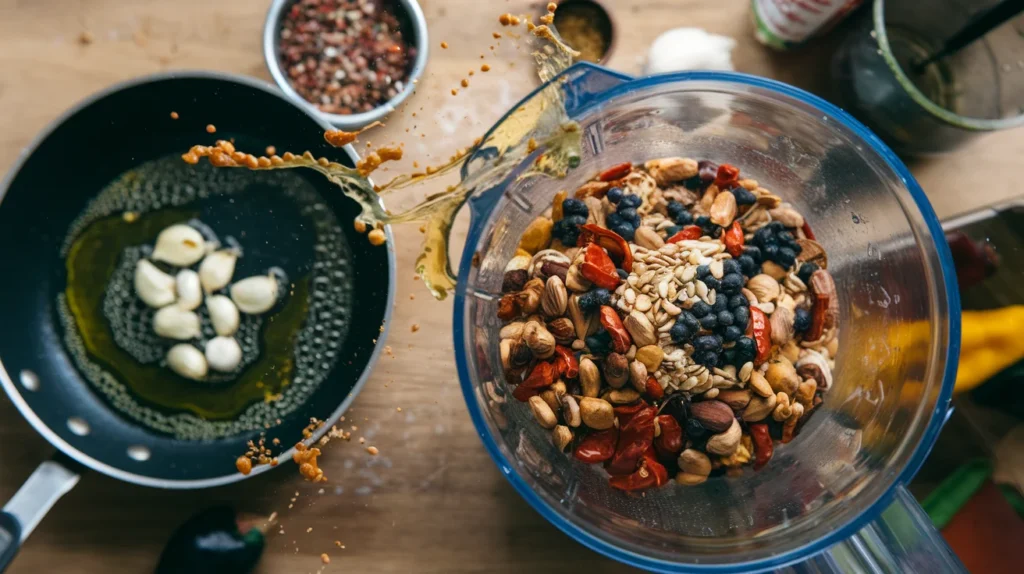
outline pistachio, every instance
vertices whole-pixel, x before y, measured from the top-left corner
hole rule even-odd
[[[553,429],[557,424],[557,417],[547,403],[539,396],[531,396],[528,402],[530,409],[538,423],[544,428],[549,429]]]
[[[769,362],[767,369],[765,372],[765,378],[775,393],[782,392],[791,394],[795,392],[797,387],[801,381],[792,363],[784,357],[781,356]]]
[[[202,352],[189,344],[182,343],[173,346],[168,352],[166,356],[166,361],[171,370],[180,376],[194,380],[201,380],[207,375],[208,369],[207,361]]]
[[[804,350],[795,365],[797,374],[804,379],[808,378],[812,379],[816,382],[817,388],[824,392],[829,390],[832,384],[832,373],[827,360],[819,353],[812,350]]]
[[[715,198],[709,210],[709,215],[712,222],[723,227],[729,226],[735,217],[737,212],[737,205],[734,194],[727,192],[723,193],[719,193]]]
[[[773,394],[767,397],[752,397],[748,405],[744,410],[742,414],[742,420],[749,422],[757,422],[763,420],[772,413],[777,403],[776,395]]]
[[[499,337],[502,339],[513,339],[521,337],[526,323],[519,321],[506,324],[499,330]]]
[[[639,347],[658,344],[657,333],[653,325],[644,313],[634,310],[629,313],[623,321],[623,325],[631,336],[634,343]]]
[[[699,170],[697,161],[690,158],[671,157],[652,160],[645,162],[644,166],[654,179],[658,186],[664,187],[691,178],[698,174]]]
[[[555,391],[551,387],[540,392],[538,395],[550,408],[557,415],[560,409],[559,401]]]
[[[783,306],[780,304],[770,318],[771,338],[772,343],[778,345],[782,345],[791,340],[794,334],[793,325],[795,314],[789,307]]]
[[[553,335],[557,343],[564,345],[570,345],[576,338],[575,329],[571,320],[566,317],[560,317],[551,321],[547,325],[548,330]]]
[[[817,264],[822,269],[827,269],[828,265],[827,253],[819,243],[814,240],[808,239],[798,239],[797,244],[801,247],[801,251],[797,258],[800,262],[809,262]]]
[[[692,403],[690,410],[690,415],[702,424],[705,428],[714,433],[724,432],[730,427],[735,420],[735,416],[730,406],[724,402],[716,399]]]
[[[179,340],[187,340],[198,337],[200,333],[200,320],[198,315],[191,311],[180,308],[174,305],[169,305],[155,312],[153,319],[153,329],[158,336]]]
[[[232,285],[230,289],[230,297],[240,311],[249,314],[260,314],[270,310],[275,305],[278,295],[278,283],[275,277],[271,275],[265,275],[246,278]]]
[[[534,254],[527,269],[529,273],[530,277],[538,277],[545,280],[550,276],[557,273],[550,272],[555,269],[550,266],[546,272],[544,266],[551,265],[561,266],[560,276],[564,281],[565,272],[572,261],[565,254],[553,249],[545,249]]]
[[[606,356],[603,366],[603,374],[605,379],[609,385],[615,388],[619,388],[623,386],[629,378],[629,367],[628,360],[623,354],[612,352]]]
[[[567,305],[567,313],[574,327],[577,339],[584,339],[588,336],[589,320],[579,305],[579,295],[574,294],[569,297]]]
[[[591,286],[591,282],[584,277],[580,271],[578,263],[574,263],[568,267],[566,274],[565,285],[571,291],[579,293],[588,291]]]
[[[748,382],[749,386],[753,392],[762,397],[766,397],[774,395],[774,392],[762,373],[757,370],[752,370]]]
[[[226,372],[231,372],[235,370],[241,362],[242,356],[242,350],[238,342],[232,337],[217,336],[211,339],[205,344],[205,358],[210,368],[217,371]]]
[[[559,317],[565,313],[568,299],[568,295],[564,283],[556,274],[547,279],[541,298],[541,305],[543,313],[550,317]]]
[[[734,411],[738,412],[743,410],[749,403],[752,396],[750,390],[744,389],[726,389],[719,392],[717,399],[728,405]]]
[[[148,260],[140,259],[136,265],[134,276],[134,284],[135,292],[146,305],[155,308],[163,307],[174,302],[176,297],[175,292],[176,282],[174,277],[162,271]]]
[[[604,399],[611,404],[628,404],[637,401],[640,397],[639,393],[635,390],[631,388],[624,388],[620,389],[613,389],[604,394]]]
[[[648,375],[648,371],[644,363],[638,360],[633,360],[629,365],[629,379],[633,387],[639,392],[646,392],[646,384]]]
[[[614,423],[614,412],[612,404],[602,399],[589,397],[583,397],[579,403],[581,419],[584,425],[596,430],[604,430],[612,427]]]
[[[579,426],[581,422],[580,408],[578,403],[574,397],[568,394],[562,394],[559,398],[563,420],[569,426],[574,428]]]
[[[559,450],[564,452],[571,443],[573,439],[573,433],[567,426],[561,425],[556,425],[552,432],[552,440],[555,446]]]
[[[176,304],[179,308],[190,311],[195,309],[201,305],[203,300],[203,294],[201,286],[199,274],[192,270],[188,269],[184,269],[179,271],[175,278],[176,290],[178,294],[178,298]]]
[[[706,448],[707,452],[723,456],[728,456],[734,453],[739,445],[742,434],[742,430],[738,421],[733,419],[727,430],[719,434],[715,434],[709,438],[706,444]]]
[[[519,243],[519,247],[532,255],[541,250],[547,248],[551,241],[553,221],[547,217],[541,216],[536,218],[527,226],[522,235]]]
[[[777,280],[766,274],[759,274],[749,279],[745,287],[755,295],[757,303],[763,303],[775,300],[781,292],[780,284]]]
[[[599,393],[601,385],[601,376],[598,368],[594,362],[588,357],[584,357],[580,359],[579,371],[579,379],[583,396],[587,397],[596,398]]]
[[[634,242],[642,247],[653,250],[661,248],[665,243],[661,237],[653,228],[642,225],[636,229],[634,236]]]
[[[521,291],[529,277],[529,273],[524,269],[518,269],[505,272],[502,283],[502,293],[509,293]]]
[[[223,249],[206,255],[199,267],[198,274],[203,290],[207,293],[212,293],[226,287],[232,279],[239,253],[233,249]]]
[[[664,351],[660,346],[656,345],[648,345],[640,347],[636,352],[635,359],[645,365],[649,374],[658,370],[664,358]]]
[[[769,210],[769,214],[773,220],[778,221],[788,228],[801,228],[804,224],[804,218],[800,213],[790,207],[784,206],[780,206]]]
[[[528,315],[532,314],[537,311],[540,306],[541,296],[545,287],[545,282],[538,278],[532,278],[524,286],[523,290],[518,293],[516,297],[521,313]]]
[[[229,297],[222,295],[213,295],[206,298],[205,304],[212,324],[215,332],[219,335],[224,336],[230,336],[234,334],[239,327],[240,321],[239,311]]]
[[[504,269],[505,274],[506,273],[517,270],[528,270],[532,259],[529,255],[516,255],[509,260]]]
[[[531,321],[526,324],[523,331],[523,340],[534,356],[540,359],[545,359],[549,358],[554,354],[556,342],[554,336],[541,324],[535,321]]]
[[[206,254],[206,244],[201,232],[185,224],[176,224],[162,230],[157,238],[152,255],[153,260],[161,261],[180,267],[187,267],[199,261]]]

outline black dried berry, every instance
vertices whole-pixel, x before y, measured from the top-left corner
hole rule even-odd
[[[757,352],[756,345],[753,339],[749,337],[741,337],[736,343],[734,347],[736,354],[736,361],[741,364],[753,360],[756,356]]]
[[[724,296],[716,296],[716,299],[712,307],[713,312],[717,313],[724,310],[728,309],[728,297]]]
[[[676,223],[681,226],[689,225],[693,224],[693,218],[692,214],[684,209],[683,211],[682,211],[673,218]]]
[[[622,198],[619,203],[619,210],[624,205],[628,207],[637,208],[642,204],[642,200],[639,196],[635,195],[624,194]]]
[[[700,331],[700,323],[696,316],[691,311],[685,311],[680,315],[680,319],[676,322],[680,321],[693,333]],[[710,313],[710,307],[706,310]]]
[[[622,216],[617,213],[613,212],[606,216],[606,224],[609,229],[612,229],[627,222]]]
[[[743,254],[750,257],[758,265],[763,262],[763,256],[760,248],[756,246],[749,245],[744,247],[744,251]]]
[[[723,334],[723,339],[727,342],[734,342],[740,339],[743,335],[744,331],[735,325],[730,325],[724,329]]]
[[[623,269],[617,267],[616,272],[620,279],[624,281],[628,278],[629,275],[630,274]]]
[[[796,309],[793,324],[795,332],[803,332],[810,328],[812,320],[810,311],[802,307]]]
[[[613,187],[608,190],[606,194],[606,198],[612,203],[618,203],[622,199],[623,195],[623,190],[618,187]]]
[[[742,187],[739,187],[732,190],[738,206],[751,205],[757,202],[757,197],[750,191]]]
[[[722,349],[722,338],[716,335],[703,335],[694,339],[693,344],[696,351],[710,351],[717,352]]]
[[[810,262],[806,262],[801,265],[797,274],[800,279],[806,284],[809,284],[811,275],[820,268],[817,264]]]
[[[749,302],[743,294],[736,294],[729,297],[728,308],[730,309],[734,309],[741,306],[745,307],[749,305]]]
[[[711,306],[703,301],[698,301],[692,305],[691,311],[693,315],[698,318],[705,316],[711,312]]]
[[[589,211],[586,205],[582,200],[573,198],[566,198],[562,203],[563,214],[566,216],[576,215],[583,216],[585,219],[589,213]]]
[[[689,417],[686,421],[686,427],[685,432],[687,437],[695,439],[703,437],[707,432],[704,426],[694,417]]]
[[[669,200],[666,207],[667,214],[671,217],[674,218],[681,212],[685,211],[685,207],[680,202],[673,200]]]
[[[738,260],[740,266],[743,274],[747,276],[753,276],[759,274],[759,269],[758,265],[750,255],[744,254],[739,257]]]
[[[741,273],[741,269],[740,264],[736,260],[732,259],[724,259],[723,262],[723,270],[724,274],[737,273]]]
[[[688,342],[692,337],[695,331],[691,331],[684,323],[677,321],[669,331],[670,336],[675,343],[680,344]]]
[[[722,310],[724,311],[719,311],[717,315],[718,323],[720,327],[727,327],[734,324],[734,317],[733,313],[727,310]]]
[[[711,275],[710,268],[708,265],[699,265],[696,270],[696,277],[699,279],[703,279],[706,277]]]
[[[790,247],[781,247],[776,258],[776,262],[780,264],[783,268],[788,268],[795,264],[796,260],[796,253]]]
[[[744,279],[742,275],[738,273],[731,273],[724,276],[721,282],[720,288],[721,292],[728,294],[733,294],[738,293],[744,284]]]
[[[719,365],[720,357],[719,353],[712,351],[696,351],[693,356],[694,361],[710,368],[716,367]]]
[[[635,228],[627,223],[623,223],[610,229],[624,239],[628,241],[633,241],[635,234]]]
[[[734,326],[744,330],[746,329],[750,316],[749,307],[745,305],[736,307],[732,310],[734,318]]]
[[[703,316],[699,319],[702,329],[712,330],[716,328],[718,324],[717,319],[717,315],[714,313],[709,313]]]

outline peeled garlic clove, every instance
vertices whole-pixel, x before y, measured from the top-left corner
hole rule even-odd
[[[154,260],[166,262],[180,267],[192,265],[200,260],[205,254],[205,241],[201,233],[195,229],[185,224],[176,224],[165,229],[158,235],[152,256]]]
[[[206,293],[211,293],[227,286],[230,282],[234,272],[238,255],[235,250],[220,250],[209,254],[203,260],[198,271],[202,286]]]
[[[230,289],[230,296],[240,311],[249,314],[261,314],[272,308],[276,302],[278,293],[278,286],[277,281],[272,275],[250,277],[233,284]]]
[[[134,285],[136,293],[143,302],[154,308],[160,308],[175,301],[175,279],[158,268],[149,261],[142,259],[137,262],[134,277]]]
[[[221,336],[231,336],[238,330],[240,321],[239,311],[231,299],[223,295],[214,295],[206,298],[206,306],[214,329],[217,334]]]
[[[219,336],[207,341],[205,348],[205,359],[211,369],[223,372],[230,372],[235,370],[241,362],[242,354],[242,350],[238,342],[232,337]]]
[[[203,296],[201,287],[199,274],[189,269],[186,269],[179,272],[175,277],[176,287],[178,295],[177,306],[182,309],[187,310],[195,310],[202,302]]]
[[[177,374],[183,377],[194,380],[201,380],[207,375],[208,369],[207,361],[203,353],[193,346],[189,344],[177,344],[170,349],[166,356],[166,360],[169,367]]]
[[[191,311],[180,308],[174,305],[169,305],[157,311],[153,318],[153,329],[158,336],[179,340],[187,340],[200,336],[200,320],[198,315]]]

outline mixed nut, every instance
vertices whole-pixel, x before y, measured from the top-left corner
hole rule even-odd
[[[250,277],[234,283],[228,290],[230,297],[216,292],[229,287],[240,251],[234,248],[220,249],[217,243],[206,239],[200,231],[188,224],[174,224],[161,231],[150,256],[153,261],[141,259],[137,262],[134,277],[135,293],[146,305],[157,310],[152,319],[152,329],[159,337],[182,342],[174,345],[167,351],[166,362],[169,368],[180,376],[194,380],[205,380],[210,369],[229,374],[241,365],[243,352],[241,346],[234,336],[240,325],[240,312],[255,315],[269,311],[278,301],[278,279],[272,274]],[[206,341],[202,352],[189,341],[201,338],[201,320],[196,310],[204,303],[216,336]],[[173,276],[153,262],[179,268]],[[198,270],[190,269],[198,262]]]
[[[747,464],[758,470],[771,460],[775,441],[790,442],[830,387],[838,339],[839,303],[824,251],[800,212],[752,179],[743,179],[735,166],[685,158],[662,158],[637,166],[627,162],[611,167],[577,189],[571,198],[564,190],[555,195],[551,209],[530,223],[505,269],[497,313],[502,322],[499,356],[514,398],[527,403],[538,424],[551,431],[555,446],[586,463],[602,463],[614,488],[631,491],[665,484],[672,475],[682,485],[699,485],[713,473],[738,474]]]

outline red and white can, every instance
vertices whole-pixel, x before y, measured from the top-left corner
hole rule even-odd
[[[755,34],[758,40],[764,44],[782,50],[794,47],[825,33],[861,4],[863,0],[752,0],[752,15],[755,25]]]

